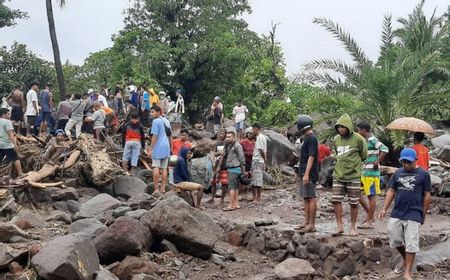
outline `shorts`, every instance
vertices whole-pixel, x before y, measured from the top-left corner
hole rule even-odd
[[[130,162],[131,167],[137,167],[137,164],[139,159],[141,147],[141,143],[136,141],[127,141],[124,147],[124,151],[122,160],[125,161]]]
[[[3,162],[3,159],[6,157],[7,160],[11,162],[18,160],[18,157],[16,151],[12,148],[8,149],[0,149],[0,162]]]
[[[155,168],[165,169],[169,167],[168,166],[169,158],[167,157],[168,158],[160,159],[153,159],[152,162],[152,167]]]
[[[240,186],[240,177],[241,173],[232,172],[228,171],[228,188],[231,189],[235,190],[236,189]]]
[[[35,126],[37,118],[37,116],[30,115],[28,116],[27,117],[27,124],[30,126]]]
[[[316,183],[314,182],[309,182],[306,186],[305,184],[304,186],[302,181],[299,188],[299,194],[301,197],[305,199],[310,198],[316,198]]]
[[[51,112],[41,112],[41,116],[42,122],[46,122],[47,124],[48,125],[53,124],[53,120]]]
[[[215,184],[220,183],[222,185],[228,185],[228,171],[226,170],[223,170],[219,171],[219,176],[218,180],[217,178],[211,183]]]
[[[263,185],[264,164],[265,163],[258,162],[254,162],[252,165],[252,172],[253,186],[256,187],[262,187]]]
[[[388,227],[390,247],[394,249],[400,247],[405,246],[405,251],[408,253],[415,253],[419,252],[419,229],[420,223],[415,221],[409,220],[402,220],[395,218],[390,218],[388,223]]]
[[[235,125],[235,128],[238,132],[238,130],[243,130],[244,128],[244,121],[239,121],[241,122],[237,122]]]
[[[380,178],[378,177],[364,177],[364,175],[361,179],[362,186],[361,184],[361,189],[364,194],[364,195],[369,196],[380,195],[381,191],[380,190]]]
[[[359,180],[360,179],[349,182],[342,182],[335,179],[333,179],[332,188],[332,197],[331,202],[336,203],[343,203],[345,194],[349,195],[348,196],[349,201],[350,205],[358,205],[360,196],[361,181]]]
[[[13,105],[12,107],[11,114],[11,118],[10,116],[11,121],[16,122],[22,122],[23,120],[23,113],[22,108],[21,106]]]

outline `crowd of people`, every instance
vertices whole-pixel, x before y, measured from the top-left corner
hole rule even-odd
[[[45,84],[45,89],[39,92],[39,83],[32,83],[26,95],[18,88],[7,97],[12,110],[0,108],[0,159],[6,158],[13,163],[18,175],[23,174],[16,152],[17,146],[16,133],[37,134],[47,133],[56,135],[49,143],[44,156],[49,158],[64,151],[66,138],[71,141],[83,132],[93,134],[96,139],[101,140],[109,134],[117,134],[120,125],[122,143],[124,148],[122,166],[126,173],[133,173],[138,166],[140,154],[146,153],[152,160],[154,193],[164,193],[168,189],[189,191],[196,207],[201,208],[202,195],[206,190],[212,194],[209,203],[214,203],[217,191],[221,189],[220,200],[223,205],[225,196],[229,194],[229,203],[222,211],[232,211],[240,209],[240,199],[246,199],[255,204],[262,203],[261,193],[264,183],[263,177],[267,158],[267,138],[263,135],[261,124],[255,123],[247,129],[245,125],[249,111],[240,101],[232,110],[235,130],[224,130],[224,106],[219,96],[215,97],[206,115],[206,120],[212,123],[216,139],[215,150],[210,154],[201,153],[189,139],[189,131],[184,128],[175,136],[171,124],[179,122],[185,110],[182,90],[176,90],[176,102],[172,102],[166,92],[162,91],[158,94],[152,89],[146,90],[144,86],[127,85],[125,93],[118,87],[112,95],[104,86],[98,91],[89,89],[84,95],[77,94],[68,97],[55,106],[50,84]],[[300,196],[304,201],[304,223],[297,226],[296,230],[312,233],[316,231],[317,194],[316,189],[319,179],[320,162],[329,157],[334,157],[336,161],[333,176],[331,201],[333,205],[337,226],[333,236],[344,235],[342,202],[347,201],[350,205],[350,236],[358,236],[358,228],[367,229],[373,228],[376,210],[376,196],[380,194],[380,166],[390,150],[371,133],[371,126],[365,122],[359,123],[355,132],[350,116],[344,115],[338,119],[335,126],[336,134],[331,149],[324,143],[320,144],[313,130],[313,122],[310,116],[301,115],[296,124],[301,137],[301,146],[299,158]],[[404,260],[395,268],[396,273],[404,273],[405,279],[411,279],[414,258],[419,249],[419,226],[424,223],[430,202],[431,179],[428,171],[428,149],[422,143],[424,139],[424,133],[414,133],[414,147],[402,149],[400,156],[402,167],[398,169],[389,181],[387,195],[382,209],[378,216],[383,219],[391,204],[395,200],[388,227],[391,246],[399,251]],[[367,215],[363,223],[357,227],[358,208],[360,204]],[[249,187],[252,191],[252,198],[246,198]],[[151,141],[146,141],[146,128]]]

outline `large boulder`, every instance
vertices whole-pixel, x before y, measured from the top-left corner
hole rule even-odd
[[[288,138],[283,135],[272,130],[264,130],[263,133],[267,138],[267,160],[266,164],[270,166],[275,166],[287,163],[291,163],[295,158],[294,149],[294,145],[290,142]]]
[[[440,149],[439,153],[437,154],[437,158],[447,162],[450,162],[450,144],[448,145],[446,145]]]
[[[91,199],[82,204],[80,208],[79,215],[77,215],[81,218],[91,218],[101,214],[106,211],[114,209],[121,205],[121,202],[113,197],[107,194],[102,193],[97,195]]]
[[[94,239],[94,243],[98,253],[101,263],[109,264],[116,261],[121,261],[128,255],[137,255],[143,251],[146,250],[152,245],[153,239],[152,235],[148,228],[138,221],[128,217],[119,217],[113,224]]]
[[[168,193],[162,200],[155,205],[155,207],[142,217],[141,221],[148,225],[153,234],[159,238],[168,240],[174,243],[181,252],[197,257],[205,259],[210,257],[214,247],[221,234],[221,230],[214,220],[204,212],[190,206],[181,198],[173,193]]]
[[[110,272],[106,270],[101,270],[97,272],[96,271],[95,280],[119,280],[119,278],[117,276]]]
[[[91,238],[93,238],[97,236],[104,231],[107,227],[102,223],[98,220],[94,218],[86,218],[88,219],[84,219],[76,221],[69,225],[68,232],[70,234],[74,233]]]
[[[113,191],[115,196],[124,197],[122,198],[128,199],[132,197],[136,197],[145,192],[147,186],[145,182],[137,177],[131,176],[122,175],[122,176],[117,177],[113,185]]]
[[[31,259],[31,263],[38,275],[43,278],[49,280],[59,280],[63,279],[72,280],[89,280],[94,279],[94,274],[99,268],[99,259],[94,246],[88,238],[79,235],[71,234],[70,235],[62,236],[55,238],[42,247],[36,255]]]
[[[431,140],[432,145],[436,148],[442,148],[447,145],[450,145],[450,134],[445,134],[438,137],[436,137],[432,139]]]
[[[450,240],[438,244],[426,250],[421,251],[417,254],[416,259],[416,263],[418,267],[427,265],[431,265],[438,266],[442,261],[446,259],[450,259]]]
[[[323,160],[322,160],[320,168],[319,177],[319,183],[324,186],[327,187],[331,188],[332,186],[332,180],[333,180],[332,176],[333,174],[336,161],[333,157],[328,157]]]
[[[277,277],[281,280],[302,280],[313,279],[314,277],[315,270],[307,260],[296,258],[289,258],[284,261],[276,266],[274,271]]]

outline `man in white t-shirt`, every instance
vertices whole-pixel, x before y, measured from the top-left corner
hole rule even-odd
[[[256,138],[256,141],[252,159],[252,168],[253,190],[253,203],[257,204],[261,203],[261,190],[263,186],[263,177],[265,166],[265,162],[267,159],[267,140],[265,136],[261,132],[261,124],[255,123],[252,127],[253,134]]]
[[[232,112],[234,119],[235,128],[237,133],[238,139],[239,140],[242,138],[244,129],[245,129],[245,121],[248,111],[247,107],[242,104],[242,101],[239,101],[237,105],[233,108],[233,112]]]
[[[37,82],[33,82],[30,87],[30,89],[27,94],[26,97],[27,103],[25,115],[27,116],[26,121],[27,119],[27,135],[30,135],[31,131],[31,126],[34,129],[37,117],[39,113],[38,100],[37,93],[39,90],[39,83]]]

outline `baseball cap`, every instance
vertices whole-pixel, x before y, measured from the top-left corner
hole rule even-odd
[[[177,89],[176,92],[177,93],[182,93],[182,90],[181,89]]]
[[[166,92],[164,91],[160,91],[159,94],[161,96],[166,96]]]
[[[215,95],[214,100],[220,101],[222,99],[218,96],[216,96]]]
[[[87,93],[89,94],[95,91],[91,88],[87,90],[89,91]]]
[[[65,135],[65,134],[64,130],[60,129],[58,129],[55,131],[55,135],[59,135],[60,134]]]
[[[405,160],[412,162],[417,160],[417,154],[415,150],[411,148],[406,148],[402,150],[400,154],[400,161]]]

